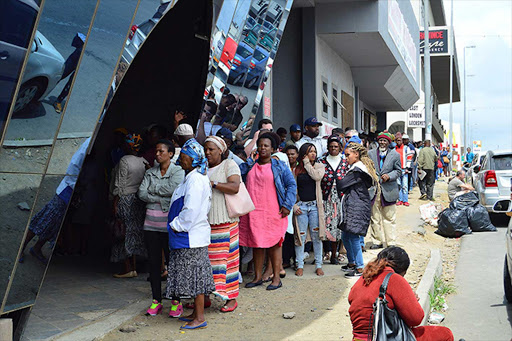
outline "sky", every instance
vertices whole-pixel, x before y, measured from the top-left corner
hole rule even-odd
[[[477,140],[482,140],[482,150],[505,149],[512,149],[512,0],[453,0],[454,14],[453,22],[460,78],[461,101],[453,104],[453,110],[454,122],[463,123],[464,103],[464,46],[476,46],[466,49],[466,83],[467,97],[466,102],[468,121],[468,141]],[[449,104],[439,106],[440,118],[444,120],[449,120]],[[450,26],[451,0],[443,0],[447,24]]]

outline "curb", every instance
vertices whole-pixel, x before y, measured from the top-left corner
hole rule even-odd
[[[46,340],[73,341],[83,341],[100,340],[107,334],[118,327],[125,322],[140,314],[147,308],[148,302],[147,300],[143,300],[134,303],[111,314],[96,321],[93,321],[89,324],[78,328],[71,331],[51,338]]]
[[[29,140],[5,140],[3,144],[4,147],[10,147],[14,148],[25,147],[30,147],[51,146],[54,140],[53,139]],[[58,140],[64,139],[85,138],[92,136],[92,132],[76,132],[74,133],[62,133],[58,134],[57,139]]]
[[[430,260],[426,268],[422,278],[417,288],[416,292],[419,298],[419,302],[423,309],[425,313],[425,315],[421,324],[421,325],[425,325],[428,320],[429,315],[430,311],[430,302],[429,293],[433,290],[435,277],[440,277],[442,273],[442,259],[441,254],[439,249],[431,249],[431,255]]]

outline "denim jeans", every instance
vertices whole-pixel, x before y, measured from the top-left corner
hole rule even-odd
[[[360,236],[349,232],[342,232],[342,240],[347,251],[348,264],[355,264],[357,269],[363,269],[364,263],[361,246],[360,240]]]
[[[408,177],[408,173],[405,173],[405,170],[403,169],[400,177],[398,177],[397,181],[399,189],[399,201],[404,202],[408,202],[408,192],[409,188]]]
[[[359,236],[360,241],[360,245],[363,247],[365,247],[365,243],[364,238],[363,236]]]
[[[304,249],[306,241],[307,231],[309,231],[313,244],[316,268],[321,268],[323,261],[323,246],[319,236],[319,219],[316,201],[310,201],[308,202],[298,202],[297,204],[302,212],[303,214],[297,215],[297,219],[300,236],[302,242],[302,246],[295,246],[296,264],[298,268],[304,268]]]

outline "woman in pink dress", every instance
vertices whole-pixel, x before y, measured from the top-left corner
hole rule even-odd
[[[288,223],[287,217],[296,200],[297,187],[293,175],[284,162],[272,158],[272,154],[278,149],[278,141],[270,134],[264,133],[257,139],[257,147],[259,158],[255,161],[249,158],[247,162],[240,165],[241,173],[256,209],[240,219],[239,238],[240,246],[253,247],[253,255],[255,274],[254,280],[246,284],[245,288],[251,288],[263,284],[263,266],[265,254],[265,250],[268,250],[273,268],[274,275],[271,283],[266,290],[275,290],[282,286],[279,274],[282,261],[282,244]]]

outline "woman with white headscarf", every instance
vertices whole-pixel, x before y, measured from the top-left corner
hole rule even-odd
[[[241,179],[241,174],[238,166],[232,159],[226,159],[227,145],[222,138],[215,136],[209,136],[205,141],[204,149],[208,163],[208,174],[212,187],[212,195],[211,208],[208,215],[208,220],[211,227],[211,243],[208,248],[210,261],[212,266],[215,285],[216,289],[214,293],[225,301],[225,305],[221,308],[221,312],[233,312],[237,307],[237,299],[239,292],[239,279],[238,275],[239,269],[239,235],[239,217],[230,218],[226,207],[225,194],[236,194],[239,190]],[[209,302],[205,300],[205,305],[209,307]]]

